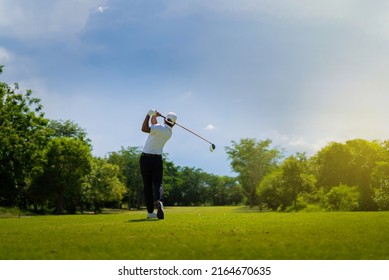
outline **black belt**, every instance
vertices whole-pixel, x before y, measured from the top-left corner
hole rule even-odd
[[[142,152],[141,156],[147,157],[162,158],[162,156],[158,154],[152,154],[144,153]]]

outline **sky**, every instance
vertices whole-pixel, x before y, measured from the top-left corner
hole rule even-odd
[[[156,109],[164,115],[173,110],[178,116],[177,122],[216,144],[216,150],[210,153],[209,144],[176,126],[171,139],[163,150],[176,166],[194,167],[216,175],[234,176],[225,148],[245,138],[271,139],[273,147],[283,148],[286,155],[302,152],[312,155],[332,141],[342,142],[356,138],[385,140],[389,138],[388,124],[389,116],[389,1],[332,0],[110,0],[0,0],[0,64],[5,66],[0,79],[10,84],[18,82],[21,89],[32,89],[34,96],[40,98],[46,118],[58,120],[71,120],[85,129],[92,142],[94,156],[104,157],[124,147],[142,147],[147,137],[140,129],[145,116],[150,109]]]

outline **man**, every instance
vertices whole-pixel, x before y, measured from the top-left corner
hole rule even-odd
[[[140,166],[144,187],[144,196],[148,214],[147,217],[149,219],[153,218],[164,219],[163,200],[163,166],[162,157],[163,147],[170,138],[172,134],[172,129],[175,124],[177,117],[175,113],[171,112],[166,116],[163,124],[159,124],[157,121],[157,117],[161,116],[160,113],[155,110],[150,110],[144,119],[141,130],[149,135],[145,144],[140,160]],[[156,206],[157,213],[153,213]]]

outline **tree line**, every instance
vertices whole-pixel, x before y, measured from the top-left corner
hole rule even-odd
[[[283,157],[283,151],[278,148],[271,147],[272,140],[241,139],[240,142],[232,142],[232,147],[227,147],[226,151],[232,161],[231,166],[239,174],[238,179],[246,195],[248,204],[252,207],[256,205],[273,210],[282,211],[366,211],[389,210],[389,141],[369,141],[362,139],[349,140],[344,143],[332,142],[310,157],[303,153]]]
[[[165,205],[247,205],[265,210],[285,211],[368,211],[389,209],[389,141],[369,141],[361,139],[350,140],[344,143],[332,142],[310,157],[303,153],[287,156],[282,148],[272,146],[272,140],[242,139],[238,141],[231,141],[231,147],[224,147],[236,177],[214,175],[197,168],[176,166],[165,154],[164,177]],[[59,214],[89,211],[100,212],[103,207],[139,209],[143,206],[143,186],[139,168],[140,147],[122,147],[119,151],[111,152],[104,159],[92,156],[92,145],[85,130],[72,121],[52,120],[46,119],[39,99],[33,97],[31,89],[20,93],[18,83],[12,86],[0,81],[0,207],[15,207]]]

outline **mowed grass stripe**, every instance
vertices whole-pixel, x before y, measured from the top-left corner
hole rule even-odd
[[[88,215],[42,216],[27,218],[14,218],[0,219],[0,259],[6,259],[138,259],[142,260],[157,259],[291,259],[389,259],[389,212],[329,212],[307,213],[280,213],[251,211],[241,207],[170,207],[165,210],[166,220],[145,221],[145,211],[132,211],[116,214]]]

